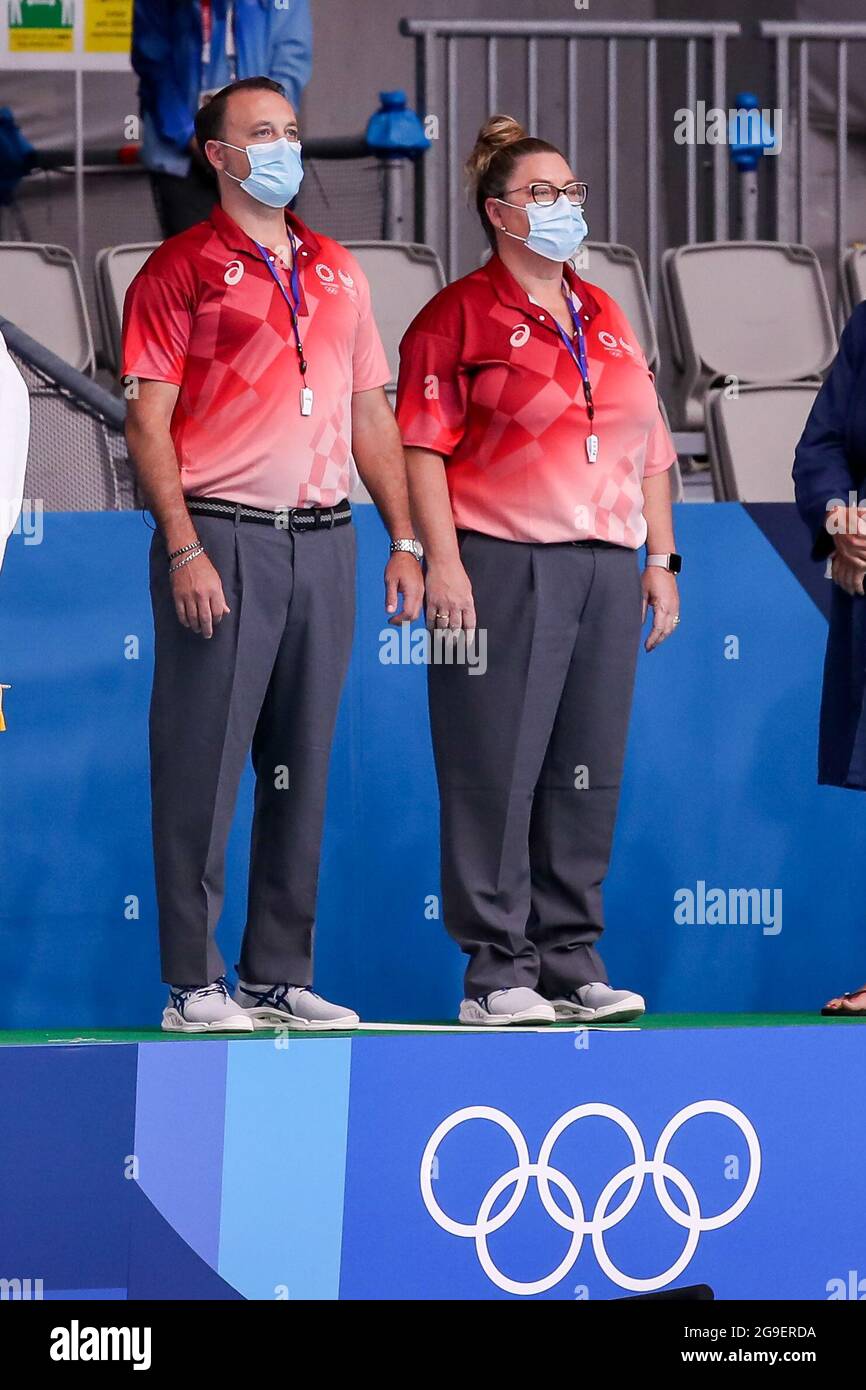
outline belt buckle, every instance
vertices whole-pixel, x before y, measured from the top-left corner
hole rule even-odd
[[[289,515],[289,527],[291,532],[299,534],[303,527],[300,523],[296,524],[296,519],[300,510],[297,507],[290,510]]]

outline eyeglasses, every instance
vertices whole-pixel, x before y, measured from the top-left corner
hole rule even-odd
[[[540,206],[550,206],[555,202],[560,194],[564,194],[570,203],[578,207],[585,203],[588,195],[588,185],[583,182],[575,181],[561,187],[548,182],[536,182],[506,190],[506,193],[528,190],[533,201]]]

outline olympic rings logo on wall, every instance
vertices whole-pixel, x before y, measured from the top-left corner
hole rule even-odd
[[[700,1100],[683,1108],[664,1126],[651,1159],[647,1159],[643,1140],[633,1120],[617,1107],[599,1102],[584,1103],[563,1114],[544,1136],[536,1163],[531,1161],[527,1141],[517,1124],[500,1109],[475,1105],[455,1111],[438,1125],[426,1145],[421,1161],[420,1184],[425,1207],[437,1225],[454,1236],[474,1239],[479,1263],[489,1279],[502,1291],[520,1295],[536,1295],[550,1290],[568,1274],[578,1259],[585,1235],[591,1235],[595,1257],[604,1274],[619,1287],[635,1292],[654,1292],[677,1278],[690,1263],[702,1232],[720,1229],[735,1220],[747,1207],[757,1188],[761,1166],[760,1144],[754,1127],[740,1109],[722,1100]],[[433,1170],[439,1146],[448,1134],[462,1124],[475,1119],[486,1119],[500,1126],[513,1142],[518,1163],[493,1182],[483,1197],[474,1224],[457,1222],[442,1210],[433,1191]],[[740,1129],[749,1150],[749,1173],[739,1197],[729,1208],[714,1216],[703,1217],[694,1187],[681,1171],[666,1161],[668,1146],[679,1128],[697,1115],[718,1114],[731,1120]],[[561,1262],[550,1274],[529,1283],[508,1278],[492,1261],[487,1238],[513,1218],[527,1192],[530,1178],[535,1179],[544,1210],[559,1227],[571,1233],[570,1247]],[[556,1142],[573,1123],[591,1116],[609,1119],[620,1127],[632,1144],[634,1160],[609,1179],[598,1199],[591,1220],[586,1219],[581,1198],[568,1177],[549,1162]],[[634,1207],[650,1173],[658,1201],[667,1215],[687,1232],[684,1248],[675,1262],[663,1273],[647,1279],[634,1278],[615,1267],[605,1248],[605,1233],[624,1219]],[[672,1201],[667,1184],[677,1187],[687,1207],[685,1212]],[[500,1196],[513,1186],[514,1191],[500,1212],[491,1215]],[[628,1190],[620,1202],[610,1210],[612,1199],[628,1183]],[[565,1211],[553,1195],[552,1186],[561,1193],[569,1209]]]

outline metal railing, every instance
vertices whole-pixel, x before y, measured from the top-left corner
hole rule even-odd
[[[63,222],[63,243],[73,248],[82,267],[93,249],[122,240],[142,239],[141,235],[105,239],[106,217],[115,221],[145,219],[154,230],[156,225],[146,170],[138,161],[134,145],[84,150],[81,169],[77,170],[75,149],[52,148],[37,151],[33,172],[19,184],[14,204],[0,209],[0,224],[7,220],[21,239],[39,239],[38,225],[31,231],[30,222],[39,223],[39,201],[65,201],[69,206],[51,212]],[[385,240],[413,239],[406,212],[412,201],[406,190],[415,172],[412,160],[381,157],[370,149],[363,135],[338,137],[308,138],[303,146],[307,175],[299,196],[299,208],[310,208],[320,230],[346,238],[354,236],[380,237]],[[107,204],[114,200],[121,179],[125,192],[119,200],[125,207],[101,206],[100,187],[111,189]],[[84,214],[87,199],[97,218]],[[340,231],[331,231],[335,222]]]
[[[502,40],[517,40],[523,43],[524,92],[523,109],[515,111],[531,134],[538,133],[540,102],[539,63],[544,49],[545,62],[556,45],[560,51],[565,120],[563,151],[574,166],[579,144],[579,57],[585,45],[604,45],[606,225],[603,238],[593,222],[593,238],[614,242],[620,239],[620,163],[627,145],[620,75],[621,46],[635,41],[643,46],[644,98],[643,132],[636,132],[636,152],[645,163],[645,260],[651,302],[658,308],[660,225],[666,173],[659,147],[659,61],[661,45],[684,44],[684,108],[695,111],[699,99],[716,108],[727,109],[727,42],[741,34],[740,23],[724,21],[590,21],[402,19],[400,32],[414,39],[416,48],[416,106],[422,117],[436,116],[444,127],[444,138],[434,138],[417,182],[417,236],[443,254],[449,280],[459,274],[459,241],[460,167],[466,136],[460,122],[461,47],[471,40],[482,40],[486,57],[481,74],[488,114],[499,109]],[[728,237],[729,149],[721,144],[711,146],[712,176],[709,186],[709,223],[715,240]],[[701,186],[695,142],[685,144],[685,240],[698,240]],[[633,115],[633,94],[627,93],[629,122]]]
[[[761,36],[773,42],[776,90],[775,103],[781,113],[786,135],[776,161],[776,238],[808,244],[807,215],[810,58],[816,45],[833,45],[835,50],[835,148],[834,209],[835,265],[837,276],[848,233],[849,43],[866,41],[866,22],[834,23],[789,23],[785,21],[762,21],[759,26]],[[837,298],[840,314],[842,310],[842,287],[839,283]],[[795,142],[786,137],[793,129],[796,134]]]

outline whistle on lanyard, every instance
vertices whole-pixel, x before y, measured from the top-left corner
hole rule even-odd
[[[300,389],[300,412],[302,416],[311,416],[313,407],[314,396],[311,388],[305,386]]]
[[[586,450],[588,461],[591,464],[596,462],[598,458],[599,440],[597,434],[593,433],[586,438]]]

